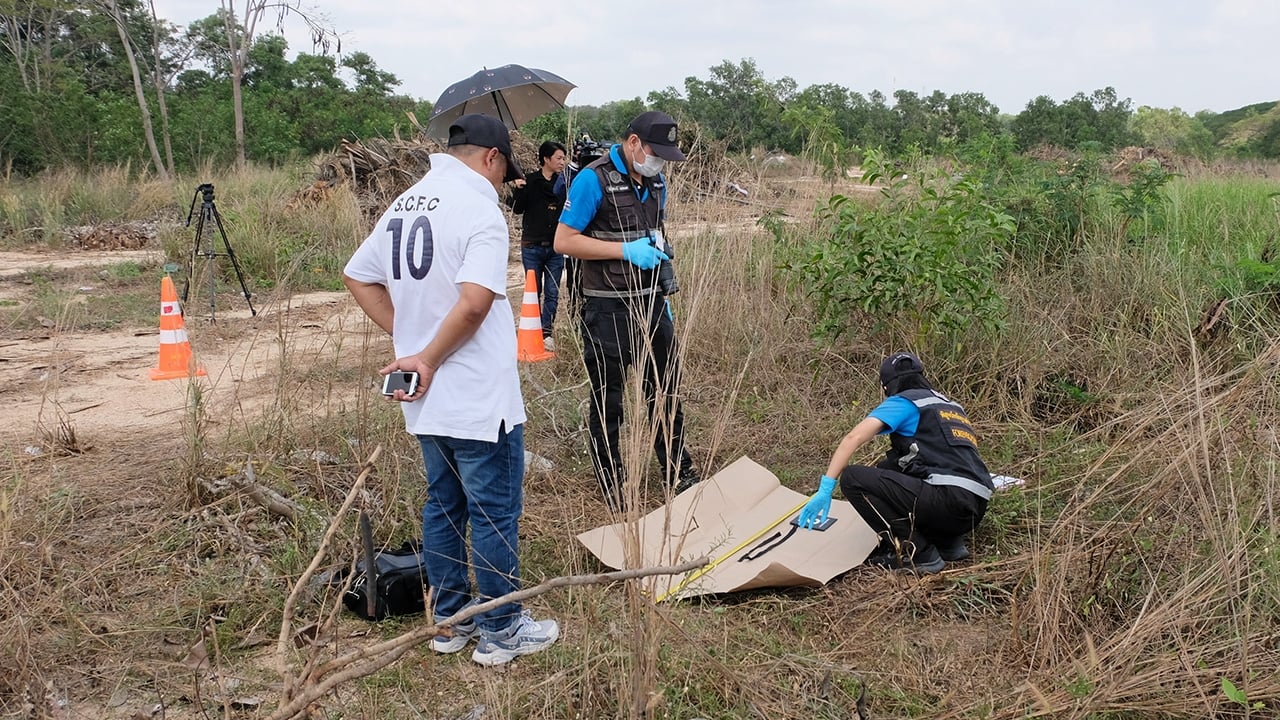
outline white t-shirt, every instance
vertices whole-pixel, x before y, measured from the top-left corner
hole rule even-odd
[[[401,403],[408,433],[495,442],[503,422],[508,430],[526,421],[519,381],[514,318],[506,293],[509,234],[496,192],[490,182],[449,154],[431,154],[428,174],[394,201],[347,264],[343,272],[355,280],[387,286],[394,309],[393,338],[396,358],[421,352],[436,335],[444,319],[460,298],[459,282],[471,282],[493,291],[497,297],[477,332],[440,365],[425,396],[413,403]]]

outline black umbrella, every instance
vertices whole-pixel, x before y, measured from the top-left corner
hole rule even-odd
[[[478,113],[498,118],[509,128],[513,129],[538,116],[564,106],[566,95],[576,86],[556,74],[543,70],[512,64],[493,69],[486,69],[448,87],[436,102],[431,114],[426,134],[431,138],[447,139],[449,126],[459,117],[465,114]]]

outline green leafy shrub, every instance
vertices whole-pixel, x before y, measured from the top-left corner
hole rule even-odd
[[[1110,194],[1116,208],[1122,215],[1121,234],[1130,237],[1136,220],[1141,231],[1138,237],[1145,238],[1162,227],[1166,202],[1162,189],[1175,175],[1167,171],[1155,160],[1148,160],[1135,165],[1130,181],[1127,185],[1113,184]]]
[[[1060,261],[1070,256],[1083,245],[1087,224],[1093,216],[1099,199],[1105,198],[1109,185],[1102,172],[1100,154],[1086,153],[1055,172],[1045,174],[1039,184],[1039,190],[1046,202],[1038,223],[1042,229],[1043,244],[1035,248],[1050,259]]]
[[[961,176],[946,176],[940,169],[900,174],[879,152],[868,151],[862,180],[870,184],[886,182],[879,204],[867,204],[843,195],[831,196],[819,210],[820,234],[795,249],[783,265],[783,273],[816,303],[816,335],[833,340],[852,329],[861,317],[878,327],[891,320],[903,324],[920,339],[933,335],[954,336],[975,323],[992,330],[1000,325],[1002,306],[995,279],[1014,228],[1014,220],[987,201],[976,182]]]

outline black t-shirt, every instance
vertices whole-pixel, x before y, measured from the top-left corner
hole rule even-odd
[[[545,245],[552,244],[561,213],[565,202],[565,195],[559,173],[555,174],[548,180],[540,169],[527,174],[525,188],[516,188],[512,194],[512,211],[523,216],[522,229],[522,244]]]

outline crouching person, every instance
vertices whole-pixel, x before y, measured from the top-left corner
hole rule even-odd
[[[963,538],[981,522],[993,492],[992,477],[978,454],[976,433],[961,406],[935,390],[926,379],[920,359],[909,353],[897,353],[885,359],[880,368],[880,383],[887,399],[845,436],[834,453],[817,492],[802,510],[798,521],[802,527],[812,527],[826,518],[838,478],[842,493],[867,524],[881,535],[881,544],[866,562],[891,569],[908,569],[920,574],[941,572],[947,561],[963,560],[970,555]],[[885,458],[876,466],[847,465],[853,453],[879,434],[889,434],[890,447]]]

